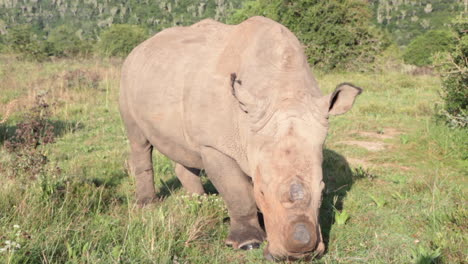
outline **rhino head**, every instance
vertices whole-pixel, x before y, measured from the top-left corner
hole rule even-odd
[[[319,223],[319,211],[322,199],[322,192],[325,186],[322,173],[323,147],[328,130],[328,116],[343,114],[351,109],[356,97],[363,90],[346,82],[338,85],[333,93],[323,96],[311,72],[301,45],[295,36],[285,28],[280,26],[270,28],[261,33],[249,49],[244,50],[242,54],[250,59],[239,65],[237,73],[231,75],[232,92],[245,116],[250,130],[247,136],[247,156],[254,189],[254,196],[258,207],[263,212],[268,244],[264,253],[266,259],[294,259],[314,254],[321,255],[325,249]]]
[[[264,252],[265,257],[270,260],[279,259],[295,259],[310,255],[321,255],[325,249],[319,223],[319,211],[322,199],[322,192],[325,186],[322,172],[323,146],[328,130],[328,117],[345,113],[350,109],[357,95],[361,94],[361,89],[350,84],[345,83],[338,86],[332,94],[324,96],[315,97],[307,93],[297,92],[295,97],[288,93],[278,98],[274,103],[265,98],[252,101],[256,96],[244,94],[240,106],[250,118],[251,128],[248,146],[248,157],[254,189],[254,196],[258,207],[263,212],[268,244]],[[238,88],[236,92],[237,98],[242,98],[242,90]]]

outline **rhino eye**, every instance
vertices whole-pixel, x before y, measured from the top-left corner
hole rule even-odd
[[[263,198],[265,196],[263,190],[261,189],[260,188],[259,192]]]

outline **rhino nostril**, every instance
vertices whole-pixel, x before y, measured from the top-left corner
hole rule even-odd
[[[303,244],[307,244],[310,242],[311,238],[310,234],[306,226],[307,225],[300,223],[302,224],[297,224],[295,227],[293,235],[293,239]]]

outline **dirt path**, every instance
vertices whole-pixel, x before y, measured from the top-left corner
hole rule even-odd
[[[386,128],[383,130],[378,132],[360,131],[351,131],[351,135],[356,135],[361,138],[365,138],[362,140],[348,140],[336,142],[339,144],[343,144],[363,148],[371,152],[376,153],[387,150],[392,147],[392,143],[382,142],[385,140],[393,139],[398,136],[402,134],[402,132],[394,128]],[[404,170],[409,170],[411,168],[392,163],[383,163],[377,164],[368,159],[356,158],[349,157],[347,160],[351,165],[358,166],[365,168],[370,168],[378,166],[385,167],[389,167],[396,168]]]

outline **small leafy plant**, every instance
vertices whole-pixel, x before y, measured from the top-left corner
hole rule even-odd
[[[369,195],[369,196],[377,206],[379,208],[380,208],[386,205],[387,201],[382,197],[371,195]]]
[[[356,167],[358,168],[354,168],[354,173],[353,173],[355,177],[359,179],[368,178],[369,180],[373,180],[378,177],[377,176],[369,172],[369,170],[361,167]]]
[[[334,216],[335,222],[339,225],[345,225],[348,220],[349,220],[350,216],[345,209],[341,210],[341,212],[336,208],[336,204],[338,200],[338,196],[334,196],[333,199],[333,204]]]
[[[419,264],[429,264],[438,263],[438,261],[441,255],[441,251],[440,248],[433,249],[429,249],[422,247],[424,246],[420,246],[417,248],[412,250],[412,258],[414,259],[414,263]]]
[[[400,192],[396,191],[392,194],[392,197],[396,200],[403,200],[407,198],[407,195],[405,194],[401,194]]]
[[[400,140],[401,144],[405,145],[408,144],[409,140],[409,139],[408,135],[404,134],[400,136]]]
[[[349,215],[346,210],[343,209],[341,212],[335,208],[334,207],[335,217],[335,222],[339,225],[345,225],[347,221],[348,221],[350,216]]]
[[[22,230],[18,224],[14,224],[11,228],[6,228],[6,226],[4,230],[0,230],[4,234],[0,236],[0,255],[3,254],[11,255],[16,252],[21,250],[23,246],[31,237],[28,233]]]

